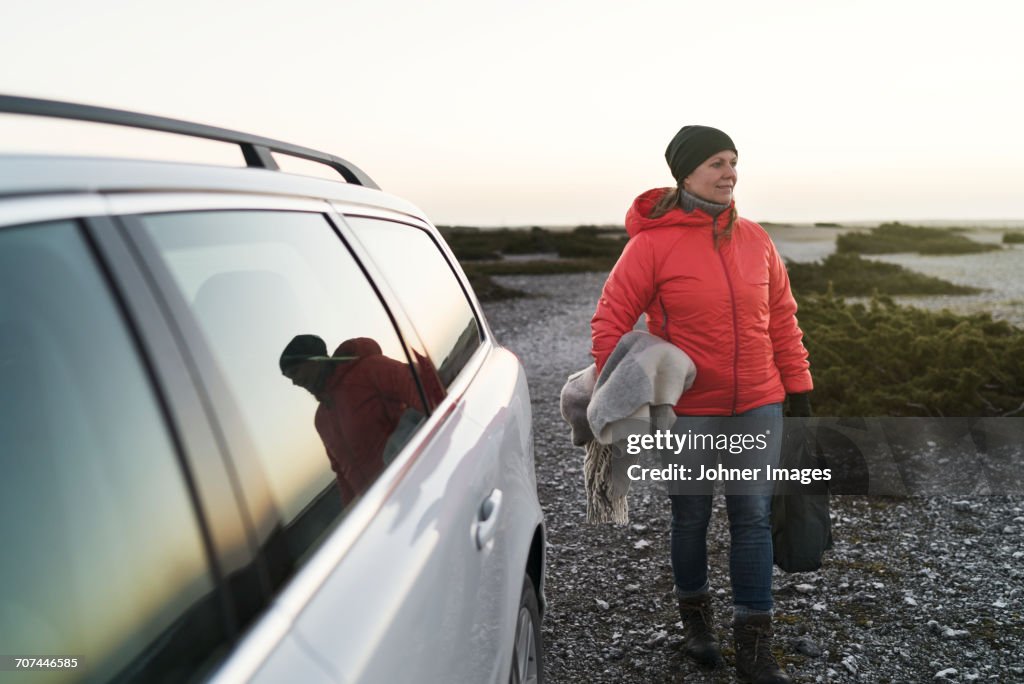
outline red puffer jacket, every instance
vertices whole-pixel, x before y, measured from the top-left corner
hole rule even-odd
[[[373,339],[360,337],[343,341],[334,352],[333,357],[350,359],[339,364],[328,379],[315,415],[315,426],[322,440],[346,505],[370,486],[385,467],[383,456],[387,442],[398,425],[404,412],[410,409],[423,413],[423,407],[411,369],[407,364],[383,355],[379,343]]]
[[[684,349],[698,367],[696,381],[674,407],[678,415],[733,415],[785,399],[785,394],[809,392],[813,386],[801,332],[795,316],[796,306],[785,267],[767,233],[756,223],[738,217],[729,239],[719,241],[719,249],[714,248],[712,230],[724,230],[730,211],[723,212],[715,221],[700,208],[688,213],[677,207],[658,219],[646,218],[665,190],[655,189],[638,196],[625,219],[630,239],[606,282],[592,321],[592,352],[599,372],[622,334],[632,329],[640,314],[645,312],[648,331]]]

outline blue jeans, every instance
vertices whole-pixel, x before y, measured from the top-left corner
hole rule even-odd
[[[730,575],[734,605],[757,611],[769,611],[772,607],[771,585],[773,558],[771,531],[771,510],[772,486],[765,480],[759,480],[753,485],[744,482],[742,494],[734,493],[739,487],[735,482],[725,481],[725,494],[730,533]],[[708,482],[704,493],[672,494],[671,557],[676,595],[683,597],[704,593],[709,589],[706,536],[712,509],[712,482]],[[755,408],[740,416],[758,418],[758,424],[771,426],[771,431],[780,438],[782,430],[782,403],[776,403]],[[781,440],[777,438],[769,441],[765,451],[756,455],[757,463],[770,465],[778,465]],[[720,454],[716,449],[698,454],[698,459],[710,468],[714,467]],[[729,417],[712,417],[703,422],[707,425],[728,425]],[[674,430],[694,425],[694,418],[679,418]],[[724,464],[734,453],[721,455]],[[739,459],[750,455],[741,453]]]

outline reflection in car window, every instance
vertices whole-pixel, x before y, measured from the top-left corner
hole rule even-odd
[[[35,672],[33,681],[155,681],[159,676],[183,682],[199,672],[227,635],[192,504],[176,454],[134,346],[75,223],[63,222],[0,230],[0,440],[4,472],[0,482],[0,588],[0,642],[5,653],[78,655],[84,669],[52,675]]]
[[[377,478],[424,419],[423,405],[414,375],[388,314],[351,255],[323,216],[315,214],[255,211],[182,213],[144,217],[142,221],[202,331],[212,355],[240,411],[277,508],[281,528],[263,544],[266,548],[284,546],[285,575]],[[264,519],[267,512],[257,511],[257,519]]]
[[[421,338],[444,385],[449,386],[480,344],[479,327],[468,300],[450,266],[437,246],[425,231],[405,224],[360,217],[346,217],[348,222],[384,274]]]

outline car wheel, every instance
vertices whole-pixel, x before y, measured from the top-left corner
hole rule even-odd
[[[536,594],[531,577],[525,576],[518,609],[510,679],[510,684],[543,684],[543,649],[540,613]]]

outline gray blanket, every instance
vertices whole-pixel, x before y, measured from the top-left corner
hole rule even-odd
[[[673,407],[685,390],[692,386],[696,376],[696,369],[691,359],[678,347],[646,332],[632,330],[621,337],[598,378],[594,365],[570,375],[561,392],[561,414],[571,427],[573,444],[585,448],[584,477],[587,495],[587,521],[592,522],[613,522],[625,525],[628,521],[628,505],[626,497],[629,487],[628,468],[639,461],[641,454],[629,455],[625,449],[625,439],[631,434],[671,428],[675,420]]]

